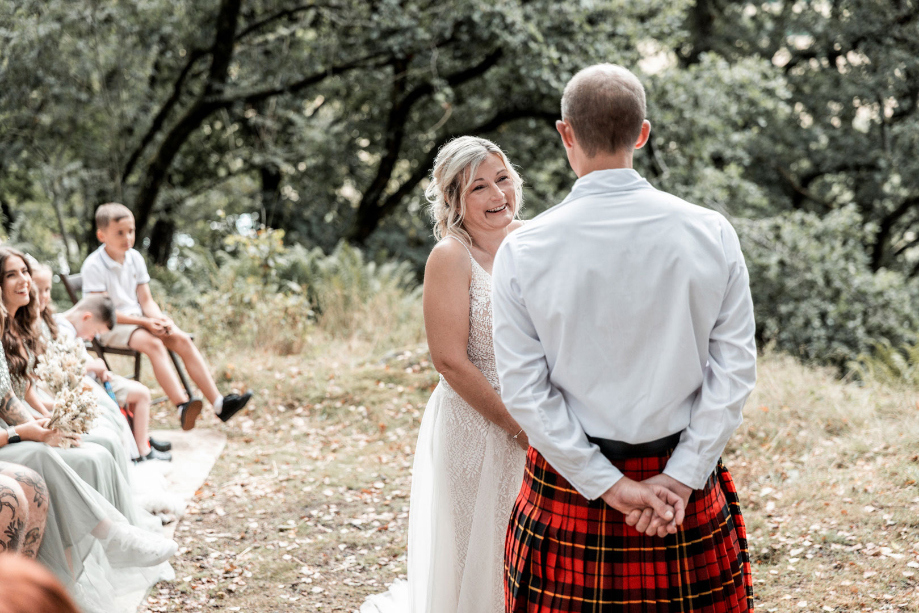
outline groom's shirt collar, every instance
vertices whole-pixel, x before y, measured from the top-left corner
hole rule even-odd
[[[575,183],[571,191],[562,204],[591,195],[607,194],[613,191],[621,192],[652,188],[649,182],[642,177],[638,172],[630,168],[597,170],[580,177]]]

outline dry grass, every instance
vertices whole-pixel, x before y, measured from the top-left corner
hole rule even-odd
[[[182,548],[175,565],[179,579],[156,588],[143,611],[191,611],[205,609],[262,613],[273,611],[356,611],[363,598],[405,572],[405,546],[412,452],[424,404],[436,379],[422,347],[381,360],[368,360],[373,344],[352,340],[314,342],[302,357],[231,351],[213,366],[224,377],[255,387],[258,401],[228,429],[229,445],[176,533]],[[829,372],[807,368],[779,355],[761,360],[759,384],[745,411],[746,419],[724,456],[738,483],[750,534],[758,611],[838,611],[919,610],[919,489],[919,416],[913,392],[876,386],[860,387],[839,382]],[[174,416],[161,405],[157,419],[168,428],[174,424]],[[201,426],[227,428],[209,415]]]

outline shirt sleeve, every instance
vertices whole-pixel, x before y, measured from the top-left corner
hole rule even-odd
[[[81,268],[82,286],[82,292],[84,296],[88,293],[107,292],[107,288],[104,270],[104,264],[93,253],[84,262]]]
[[[581,425],[567,404],[561,391],[552,384],[546,355],[522,296],[513,241],[510,236],[498,251],[493,268],[492,299],[495,355],[501,388],[501,395],[507,409],[527,434],[530,444],[540,452],[551,465],[585,497],[592,500],[598,498],[622,477],[622,473],[604,457],[597,446],[590,443]]]
[[[689,426],[684,430],[679,443],[667,464],[664,473],[695,489],[701,489],[715,468],[729,438],[741,423],[743,406],[752,390],[756,379],[756,353],[754,312],[749,286],[749,277],[736,233],[726,220],[722,220],[722,237],[729,275],[719,314],[709,336],[708,359],[700,391],[691,410]]]
[[[138,251],[132,249],[132,255],[135,261],[136,281],[138,285],[142,284],[149,283],[151,279],[143,257]]]

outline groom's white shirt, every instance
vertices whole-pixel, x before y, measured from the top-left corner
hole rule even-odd
[[[755,382],[754,318],[747,271],[736,233],[723,216],[655,189],[633,169],[593,171],[578,180],[567,198],[511,234],[498,250],[493,267],[493,311],[495,352],[503,402],[528,435],[531,445],[588,500],[598,498],[623,475],[586,439],[587,435],[633,443],[649,442],[682,431],[680,442],[663,472],[697,490],[704,486],[734,429],[742,422],[742,408]]]

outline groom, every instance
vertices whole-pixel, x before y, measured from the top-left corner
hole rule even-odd
[[[634,73],[607,63],[582,70],[565,86],[557,128],[578,181],[566,199],[507,237],[497,254],[493,271],[494,344],[503,400],[530,440],[524,481],[511,517],[506,546],[506,612],[669,611],[737,612],[752,610],[752,585],[745,530],[730,474],[718,459],[741,419],[742,407],[755,382],[754,319],[747,272],[736,233],[723,216],[655,189],[632,168],[633,152],[647,142],[651,125],[645,119],[645,91]]]

